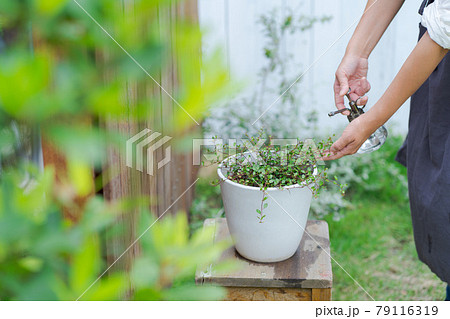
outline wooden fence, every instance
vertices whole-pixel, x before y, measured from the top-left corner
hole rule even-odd
[[[104,170],[104,184],[103,193],[105,198],[113,201],[117,199],[141,196],[151,198],[151,211],[158,217],[167,214],[173,214],[180,211],[188,213],[193,198],[194,188],[198,167],[192,165],[192,153],[179,152],[172,146],[171,161],[159,169],[155,168],[152,175],[137,170],[126,165],[125,152],[119,152],[115,149],[111,148],[108,152],[107,164]],[[145,129],[158,132],[167,136],[174,117],[174,111],[177,107],[173,101],[150,77],[143,88],[135,83],[127,83],[124,89],[124,97],[127,105],[120,120],[107,120],[103,122],[107,130],[114,132],[119,132],[124,136],[131,137]],[[159,9],[158,14],[159,37],[170,40],[172,46],[176,42],[174,30],[179,20],[198,23],[197,0],[189,0]],[[107,250],[109,263],[116,259],[140,234],[136,234],[136,211],[130,211],[123,215],[123,237],[107,244]],[[177,87],[179,71],[177,67],[179,58],[174,54],[174,50],[168,50],[170,56],[166,56],[167,63],[164,68],[155,79],[167,92],[171,92]],[[135,102],[143,94],[161,102],[155,107],[149,108],[150,112],[146,116],[146,120],[130,117],[130,109],[136,107]],[[134,245],[121,259],[119,267],[127,268],[138,249],[138,245]],[[165,156],[165,150],[176,137],[163,146],[155,151],[154,163],[159,163]],[[184,58],[200,59],[198,52],[182,52]],[[132,1],[124,1],[124,10],[134,10]],[[201,128],[192,121],[193,127],[189,133],[199,133]],[[199,72],[197,81],[201,81]]]

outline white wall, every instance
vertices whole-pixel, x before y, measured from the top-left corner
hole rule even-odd
[[[319,56],[323,55],[298,84],[305,96],[303,107],[316,107],[319,112],[319,125],[337,133],[346,123],[346,119],[341,116],[330,118],[326,114],[335,108],[332,88],[334,80],[334,73],[341,59],[348,41],[364,9],[366,1],[362,0],[199,0],[199,12],[201,27],[207,31],[204,41],[204,50],[206,54],[219,45],[224,49],[231,78],[238,79],[246,79],[250,87],[256,80],[256,74],[264,60],[262,52],[264,41],[256,21],[261,14],[269,12],[276,7],[280,10],[291,8],[296,12],[320,16],[325,15],[333,16],[333,21],[323,24],[316,24],[313,29],[288,40],[286,44],[286,52],[296,55],[293,67],[301,65],[303,70],[307,69]],[[407,1],[372,54],[369,61],[369,80],[373,88],[369,93],[368,108],[380,97],[389,84],[416,43],[417,39],[419,16],[417,12],[421,0]],[[389,129],[405,134],[407,130],[409,100],[388,123]],[[327,51],[326,51],[349,27],[351,28]]]

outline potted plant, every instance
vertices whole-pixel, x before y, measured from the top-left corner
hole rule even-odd
[[[259,149],[250,151],[242,146],[232,147],[235,154],[220,162],[217,171],[219,179],[227,223],[237,251],[245,258],[259,262],[277,262],[290,258],[296,251],[302,238],[308,217],[310,205],[313,196],[317,196],[320,190],[328,180],[326,168],[321,159],[331,144],[331,139],[317,143],[300,141],[289,147],[275,146],[270,136]],[[260,145],[261,137],[251,139],[253,145]]]

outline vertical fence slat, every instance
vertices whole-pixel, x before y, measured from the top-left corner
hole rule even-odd
[[[105,176],[104,193],[105,198],[112,201],[135,196],[147,196],[152,199],[149,209],[156,216],[161,216],[169,207],[188,187],[194,180],[191,155],[178,154],[172,145],[172,153],[171,162],[160,169],[154,166],[153,175],[138,171],[134,168],[127,167],[125,161],[125,153],[112,148],[108,149],[108,156],[104,171]],[[173,119],[174,103],[170,97],[150,78],[143,87],[129,81],[124,85],[123,96],[124,104],[123,115],[120,120],[104,119],[104,125],[107,130],[115,133],[119,132],[126,137],[131,137],[145,128],[166,135]],[[159,36],[166,41],[170,39],[170,46],[174,46],[178,19],[187,19],[197,22],[197,1],[185,1],[181,7],[174,3],[169,7],[161,7],[157,9]],[[136,234],[137,211],[124,212],[121,218],[123,234],[114,240],[106,243],[109,264],[117,259],[123,252],[140,234]],[[165,67],[152,65],[149,71],[167,92],[174,94],[179,80],[178,57],[173,53],[179,51],[169,47],[167,51]],[[137,107],[136,102],[144,97],[152,102],[148,107],[145,121],[140,121],[132,115],[132,111]],[[192,190],[186,194],[166,213],[170,214],[181,210],[188,212],[192,198]],[[134,257],[138,252],[138,244],[127,252],[115,266],[124,269],[129,267]],[[133,17],[134,0],[122,0],[125,20]],[[159,163],[165,156],[165,149],[169,143],[156,150],[154,162]],[[183,59],[199,59],[199,55],[192,52],[181,52]],[[138,36],[139,32],[147,32],[140,29],[134,36]],[[107,76],[114,77],[113,73]]]

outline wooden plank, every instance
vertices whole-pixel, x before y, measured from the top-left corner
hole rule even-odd
[[[263,288],[241,287],[227,287],[228,294],[227,295],[226,301],[312,301],[312,294],[311,289],[297,288]]]
[[[107,159],[103,170],[105,178],[103,178],[103,192],[105,199],[112,201],[116,201],[136,194],[135,190],[140,188],[136,183],[136,173],[131,169],[126,166],[125,158],[120,151],[112,147],[108,147],[107,155]],[[120,235],[113,236],[111,238],[107,235],[106,247],[108,264],[115,262],[132,242],[134,239],[134,212],[130,210],[122,212],[118,219],[118,224],[121,228],[116,230]],[[124,106],[120,119],[115,117],[114,119],[108,118],[103,119],[104,128],[108,131],[121,134],[123,136],[131,136],[137,133],[139,129],[136,122],[129,118],[129,111],[133,106],[133,102],[135,99],[134,91],[130,88],[134,85],[131,83],[124,83],[121,89],[121,101]],[[135,254],[137,247],[133,247],[124,254],[114,266],[121,269],[129,269]],[[132,12],[132,3],[128,0],[123,0],[114,4],[122,9],[125,14],[117,19],[124,19],[129,18]],[[105,81],[114,79],[116,75],[114,69],[107,69],[105,72]],[[100,58],[97,62],[99,64],[110,59],[106,51],[106,55]]]
[[[312,289],[312,293],[311,300],[314,301],[331,301],[331,288],[324,288],[320,289],[314,288]]]
[[[158,195],[161,206],[162,213],[167,210],[172,203],[172,183],[173,183],[171,167],[176,159],[174,155],[172,161],[160,169],[155,168],[155,171],[161,178],[160,182],[161,188]],[[172,74],[176,72],[173,67],[173,63],[175,52],[173,47],[175,43],[171,42],[167,44],[167,61],[162,69],[160,83],[163,88],[172,95],[176,85],[173,81]],[[176,20],[173,6],[171,7],[159,7],[159,21],[160,35],[161,39],[170,39],[172,35],[172,29]],[[171,126],[173,115],[173,101],[161,88],[160,92],[161,98],[161,132],[164,136],[168,134],[167,126]],[[158,153],[157,162],[163,159],[165,155],[164,149],[169,144],[165,144],[162,148],[158,149]]]
[[[212,267],[207,268],[209,269],[203,269],[197,268],[196,270],[195,279],[195,283],[198,285],[203,285],[205,282],[205,279],[211,275]],[[217,224],[214,219],[206,219],[204,222],[202,230],[203,229],[204,230],[210,227],[214,227],[215,229],[210,238],[211,242],[214,242],[216,235],[216,230],[217,230],[216,226]],[[207,283],[209,281],[207,280],[206,280]]]
[[[256,263],[241,257],[233,247],[230,248],[223,253],[222,260],[229,259],[233,259],[240,265],[239,270],[233,272],[220,274],[208,273],[204,273],[201,282],[215,284],[230,287],[275,287],[284,288],[288,287],[295,288],[332,288],[332,273],[329,242],[328,226],[325,221],[310,220],[307,224],[306,230],[298,249],[294,256],[283,262],[271,263]],[[224,218],[217,219],[208,219],[205,224],[217,223],[216,228],[215,240],[220,240],[229,236],[228,228]]]

